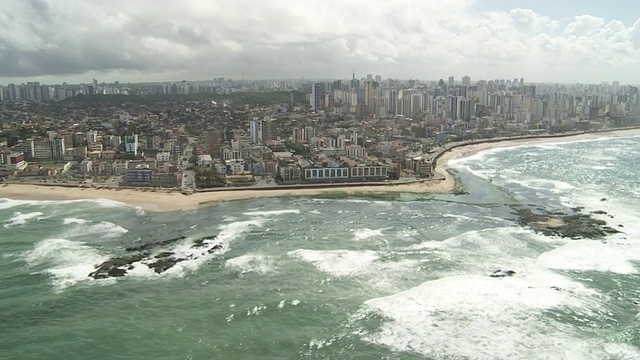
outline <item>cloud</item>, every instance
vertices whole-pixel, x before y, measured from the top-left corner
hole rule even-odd
[[[513,9],[509,11],[477,12],[470,1],[374,0],[313,0],[301,1],[279,0],[184,0],[116,0],[104,1],[82,0],[5,0],[0,14],[0,80],[10,81],[79,79],[85,82],[98,75],[104,81],[206,79],[218,76],[256,78],[343,78],[355,70],[360,74],[373,73],[400,78],[438,79],[451,75],[486,79],[524,77],[533,81],[570,82],[595,82],[617,79],[640,83],[640,20],[628,27],[618,20],[608,21],[594,15],[580,15],[570,19],[557,19],[539,14],[529,9]]]

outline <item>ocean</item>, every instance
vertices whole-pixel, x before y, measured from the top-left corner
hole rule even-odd
[[[340,194],[227,202],[188,211],[154,213],[111,201],[38,201],[0,200],[0,359],[572,359],[640,359],[640,240],[640,206],[640,136],[495,149],[449,163],[464,189],[465,195],[395,194],[351,197]],[[514,207],[564,212],[576,207],[622,232],[596,239],[570,239],[535,232],[520,223]],[[112,259],[131,259],[111,276],[90,276],[101,264]],[[150,265],[168,257],[181,259],[158,272]],[[498,269],[515,271],[513,276],[491,277]]]

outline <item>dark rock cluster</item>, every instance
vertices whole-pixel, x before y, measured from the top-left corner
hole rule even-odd
[[[140,245],[126,247],[125,251],[132,254],[127,254],[122,256],[114,257],[96,266],[94,271],[87,276],[97,279],[102,279],[116,277],[122,277],[126,275],[128,271],[133,270],[135,266],[146,266],[158,274],[165,272],[180,262],[196,259],[207,254],[213,254],[221,251],[223,248],[222,244],[214,242],[216,236],[210,236],[196,239],[190,247],[194,251],[183,257],[177,256],[174,252],[165,250],[159,252],[154,250],[162,250],[168,246],[179,241],[186,240],[186,236],[181,236],[161,241],[145,243]]]
[[[529,208],[513,208],[521,225],[530,228],[534,231],[549,236],[557,236],[565,238],[578,239],[601,239],[610,234],[620,233],[620,231],[608,226],[607,222],[593,217],[594,214],[603,215],[608,214],[601,210],[594,211],[590,213],[584,213],[582,207],[570,209],[569,213],[557,212],[548,212],[538,207],[535,212]]]

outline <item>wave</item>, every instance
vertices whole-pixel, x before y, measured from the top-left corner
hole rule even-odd
[[[219,227],[220,231],[215,239],[204,239],[201,247],[194,247],[192,241],[188,239],[174,243],[169,246],[157,249],[139,261],[132,262],[124,278],[155,279],[166,276],[175,277],[181,277],[188,273],[196,270],[211,259],[228,251],[230,243],[255,227],[261,227],[264,220],[253,220],[224,224]],[[101,264],[108,260],[122,255],[118,251],[92,247],[84,242],[65,239],[46,239],[37,243],[32,250],[23,255],[24,259],[29,266],[40,268],[42,272],[50,275],[54,291],[59,292],[77,284],[113,284],[116,278],[101,279],[97,280],[89,276]],[[177,263],[166,271],[158,274],[147,265],[158,260],[156,256],[163,252],[171,252],[174,256],[185,260]],[[107,223],[110,229],[114,230],[111,223]],[[216,246],[216,252],[208,251]],[[94,226],[105,226],[104,222]]]
[[[286,214],[299,214],[300,210],[296,209],[292,209],[290,210],[281,210],[265,211],[247,212],[243,213],[243,215],[250,216],[265,217],[281,215]]]
[[[63,224],[65,225],[74,224],[84,224],[90,222],[90,220],[83,219],[77,218],[66,218],[63,220]]]
[[[241,273],[255,273],[263,275],[274,271],[275,263],[272,257],[258,254],[247,254],[245,255],[229,259],[225,262],[225,266]]]
[[[606,341],[584,340],[575,328],[561,323],[544,321],[543,312],[561,308],[569,309],[581,317],[589,317],[593,311],[606,311],[598,301],[598,294],[580,284],[546,271],[534,279],[517,277],[500,279],[472,275],[454,276],[426,282],[416,287],[390,296],[365,301],[362,312],[381,316],[385,319],[379,331],[374,333],[365,332],[362,336],[363,340],[401,352],[417,353],[423,356],[435,358],[447,357],[476,359],[553,358],[579,359],[586,358],[605,358],[607,354]],[[356,318],[362,318],[364,314],[356,314]],[[559,286],[557,291],[550,286]],[[638,349],[631,349],[637,355]]]
[[[368,271],[372,264],[380,258],[377,252],[368,250],[363,251],[341,250],[324,250],[326,251],[299,249],[287,253],[288,256],[297,258],[309,263],[321,271],[336,277],[348,277],[362,274]]]
[[[64,205],[78,203],[93,203],[103,208],[130,207],[130,205],[120,202],[108,199],[89,199],[67,200],[18,200],[3,198],[0,201],[0,209],[7,209],[19,206],[41,206]]]
[[[94,280],[87,275],[93,271],[95,265],[107,260],[108,256],[101,254],[95,249],[82,242],[72,241],[64,239],[46,239],[37,243],[32,251],[25,254],[25,260],[30,267],[47,267],[42,272],[50,274],[55,292],[59,292],[69,287],[82,282],[89,282]]]
[[[24,225],[27,221],[32,219],[41,220],[43,213],[41,212],[33,212],[24,214],[20,212],[15,212],[13,216],[5,222],[4,227],[6,228],[17,225]]]
[[[537,259],[538,263],[551,269],[563,270],[608,272],[627,275],[638,273],[638,269],[634,266],[634,262],[640,261],[640,244],[621,240],[609,240],[605,243],[591,240],[575,240],[541,255]]]
[[[389,261],[381,257],[379,253],[369,250],[356,251],[354,250],[316,250],[298,249],[287,253],[288,256],[299,259],[313,266],[318,270],[335,278],[346,278],[355,279],[361,282],[363,281],[373,289],[385,291],[392,291],[397,289],[400,285],[399,280],[404,278],[408,273],[415,273],[415,269],[419,266],[420,261],[407,259],[396,261]]]
[[[116,224],[110,222],[104,221],[86,226],[91,221],[80,219],[65,219],[64,224],[76,224],[82,226],[76,226],[64,233],[63,237],[66,238],[80,237],[92,235],[98,238],[113,238],[121,236],[123,234],[128,233],[128,230]]]
[[[361,229],[357,229],[353,230],[354,238],[354,240],[359,241],[361,241],[377,237],[383,237],[382,231],[390,229],[391,228],[371,229],[367,228],[363,228]]]

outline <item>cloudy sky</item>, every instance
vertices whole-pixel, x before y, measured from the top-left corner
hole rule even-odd
[[[618,80],[624,83],[640,84],[640,0],[628,0],[296,0],[3,0],[0,12],[0,84],[38,80],[44,83],[106,81],[145,81],[204,80],[216,77],[276,79],[291,78],[348,78],[354,69],[359,77],[369,73],[396,78],[435,79],[468,75],[474,79],[523,78],[532,82],[593,83]]]

